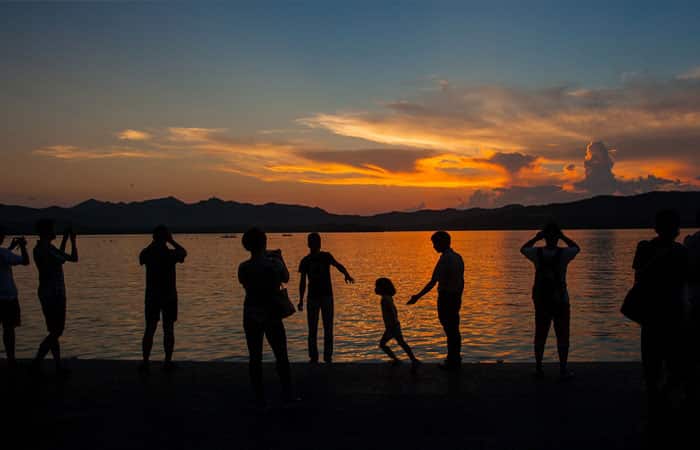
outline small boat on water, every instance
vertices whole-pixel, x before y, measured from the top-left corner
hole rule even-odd
[[[237,238],[237,235],[233,234],[227,234],[222,236],[221,237],[221,238],[226,239]]]

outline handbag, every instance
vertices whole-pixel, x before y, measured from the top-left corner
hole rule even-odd
[[[290,299],[287,288],[283,285],[281,285],[279,290],[275,294],[273,298],[273,313],[282,319],[284,319],[292,315],[296,312],[296,308]]]
[[[641,325],[642,325],[648,320],[649,300],[648,296],[643,286],[639,283],[635,283],[631,289],[628,292],[624,299],[620,310],[623,315],[629,319]]]

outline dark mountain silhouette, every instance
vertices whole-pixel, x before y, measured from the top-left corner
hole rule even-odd
[[[59,227],[71,223],[79,233],[139,233],[148,232],[159,223],[166,223],[176,232],[240,232],[253,225],[260,226],[269,231],[355,231],[495,229],[535,229],[554,217],[564,228],[645,228],[651,226],[655,212],[663,208],[673,208],[681,213],[684,226],[695,226],[696,212],[700,206],[700,192],[652,192],[633,196],[600,196],[575,202],[532,206],[513,205],[492,209],[475,208],[464,210],[453,209],[387,213],[369,216],[331,214],[319,208],[271,203],[260,205],[221,200],[216,198],[189,204],[172,197],[129,203],[103,202],[91,199],[69,208],[51,207],[42,209],[19,206],[0,205],[0,221],[13,233],[31,233],[36,220],[42,217],[51,217],[57,220]]]

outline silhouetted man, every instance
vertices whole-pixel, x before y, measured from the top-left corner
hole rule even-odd
[[[39,238],[33,252],[34,260],[39,273],[39,281],[38,294],[49,335],[41,343],[33,363],[33,368],[39,371],[40,364],[50,350],[53,356],[57,373],[64,376],[69,372],[62,365],[59,339],[62,335],[65,327],[66,315],[66,293],[63,269],[64,262],[78,262],[78,252],[76,244],[76,235],[71,228],[65,229],[59,249],[51,244],[56,238],[54,227],[54,221],[50,219],[42,219],[37,222],[36,228]],[[66,253],[66,246],[69,239],[71,244],[71,254]]]
[[[447,338],[447,358],[440,368],[446,370],[455,370],[461,367],[461,335],[459,326],[460,322],[460,311],[464,286],[464,263],[462,257],[451,248],[451,237],[446,231],[439,231],[433,234],[431,238],[435,251],[441,254],[433,272],[431,279],[419,293],[412,296],[408,304],[414,304],[437,285],[438,289],[438,298],[437,302],[438,316]]]
[[[149,371],[149,363],[153,340],[161,315],[164,335],[164,346],[165,358],[163,370],[171,370],[175,368],[172,358],[175,340],[174,333],[174,326],[178,316],[178,300],[176,286],[176,263],[183,263],[187,255],[186,250],[174,240],[167,227],[160,225],[153,230],[153,242],[141,252],[139,258],[140,264],[146,266],[145,319],[146,325],[142,343],[143,359],[140,370],[145,372]],[[168,247],[169,243],[173,248]]]
[[[536,269],[535,278],[532,294],[535,310],[535,329],[534,348],[536,363],[536,376],[540,377],[544,376],[542,364],[545,346],[549,330],[553,322],[557,340],[557,346],[560,364],[560,376],[562,380],[570,379],[573,375],[567,368],[569,348],[570,326],[570,309],[569,296],[566,281],[566,274],[568,265],[576,256],[580,250],[579,246],[572,240],[564,235],[559,227],[555,223],[550,223],[532,239],[525,243],[521,249],[521,253],[533,263]],[[534,247],[535,243],[544,239],[545,247]],[[568,247],[564,248],[558,246],[559,239],[563,241]]]
[[[27,243],[23,237],[12,239],[10,246],[7,248],[0,247],[0,324],[3,328],[3,341],[5,348],[8,367],[13,368],[16,366],[15,354],[15,328],[21,325],[21,317],[20,308],[18,300],[18,292],[14,280],[12,270],[13,265],[29,265],[29,258],[26,247]],[[5,239],[5,230],[0,225],[0,245],[2,245]],[[12,251],[19,246],[21,255],[17,255]]]
[[[658,412],[666,393],[682,384],[687,355],[685,345],[686,338],[683,325],[685,313],[689,258],[687,249],[676,240],[680,233],[680,216],[675,210],[662,210],[657,213],[655,221],[655,231],[657,236],[650,240],[643,240],[638,243],[633,263],[635,274],[635,282],[644,292],[648,310],[647,317],[641,322],[641,353],[650,411],[654,415]]]
[[[686,247],[689,255],[688,284],[689,300],[692,308],[691,313],[692,327],[691,336],[691,348],[694,348],[695,360],[698,361],[700,354],[700,230],[692,235],[687,236],[684,241]],[[697,226],[700,227],[700,211],[698,211],[697,218]]]
[[[324,332],[324,360],[327,364],[332,362],[333,346],[333,330],[334,302],[330,270],[331,265],[344,275],[346,283],[353,283],[354,280],[343,265],[336,261],[334,257],[328,252],[321,251],[321,236],[317,233],[308,234],[307,240],[310,253],[301,260],[299,270],[301,277],[299,289],[300,293],[299,310],[303,310],[305,292],[308,277],[308,294],[307,317],[309,331],[308,338],[308,347],[310,362],[317,363],[319,356],[317,342],[319,311],[322,317]]]

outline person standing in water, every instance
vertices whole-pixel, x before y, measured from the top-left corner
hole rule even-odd
[[[535,265],[535,278],[532,294],[535,311],[535,328],[534,349],[536,364],[536,377],[544,377],[543,362],[544,350],[550,327],[554,324],[560,365],[560,376],[563,381],[573,378],[573,373],[569,371],[567,365],[568,361],[570,334],[570,301],[566,281],[566,274],[568,265],[576,256],[580,250],[579,246],[572,240],[563,234],[559,226],[554,223],[549,223],[533,238],[524,244],[521,249],[521,253]],[[539,247],[535,247],[536,242],[544,240],[546,245]],[[568,247],[558,247],[559,240],[563,241]]]
[[[346,268],[335,259],[332,254],[321,250],[321,236],[317,233],[312,233],[307,236],[307,241],[310,253],[301,260],[299,268],[301,275],[299,289],[300,297],[298,308],[301,312],[304,307],[304,298],[308,281],[308,302],[307,309],[308,335],[308,352],[311,363],[318,363],[319,354],[317,342],[319,312],[322,316],[324,332],[324,362],[328,364],[332,363],[333,343],[334,299],[330,271],[331,266],[335,267],[338,271],[344,275],[346,283],[354,283],[354,279],[350,275]]]
[[[165,356],[163,369],[167,371],[175,368],[172,358],[175,343],[174,326],[178,316],[178,300],[176,284],[176,264],[183,263],[187,255],[186,250],[173,239],[172,235],[166,226],[160,225],[154,229],[152,243],[140,252],[139,259],[140,265],[146,265],[145,316],[146,327],[142,341],[142,354],[143,360],[138,369],[144,372],[148,371],[154,335],[161,317],[164,336],[163,340]]]
[[[461,349],[460,312],[464,287],[464,263],[462,257],[451,248],[451,237],[446,231],[438,231],[432,235],[431,240],[435,251],[441,254],[433,272],[431,279],[419,293],[412,296],[408,303],[409,305],[414,304],[437,285],[438,293],[437,307],[439,320],[446,334],[448,351],[446,361],[438,367],[444,370],[458,370],[461,366]]]
[[[56,248],[51,242],[57,238],[54,229],[54,221],[50,219],[42,219],[37,222],[36,229],[39,239],[33,251],[33,257],[39,273],[39,280],[38,295],[48,331],[48,335],[41,343],[33,363],[33,369],[38,372],[41,362],[50,351],[52,353],[57,373],[61,375],[67,375],[69,371],[62,365],[59,339],[65,330],[67,300],[63,269],[63,263],[68,262],[78,262],[78,252],[76,244],[76,233],[69,227],[64,231],[60,247]],[[71,244],[71,252],[66,254],[66,247],[69,240]]]
[[[15,328],[21,325],[21,315],[18,297],[18,292],[14,280],[12,270],[12,266],[19,265],[29,265],[29,256],[26,249],[27,243],[24,237],[12,239],[10,246],[7,248],[0,247],[0,324],[3,328],[3,340],[8,366],[11,370],[16,367],[15,350]],[[2,245],[6,237],[4,228],[0,225],[0,245]],[[13,252],[15,248],[20,248],[20,256]]]

